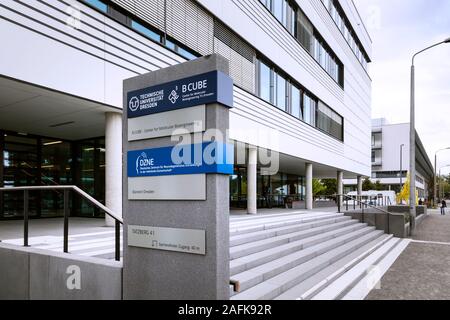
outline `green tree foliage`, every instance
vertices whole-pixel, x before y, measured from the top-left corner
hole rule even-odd
[[[379,179],[374,185],[374,189],[373,190],[379,191],[383,191],[384,188]]]
[[[314,197],[318,196],[319,195],[323,195],[326,190],[326,188],[319,179],[313,179],[313,193]]]
[[[367,191],[374,190],[375,188],[374,184],[373,184],[369,178],[366,178],[363,182],[362,189],[363,187],[363,191]]]
[[[326,192],[322,195],[332,195],[337,194],[337,179],[322,179],[321,182],[325,187],[327,189],[323,192]]]

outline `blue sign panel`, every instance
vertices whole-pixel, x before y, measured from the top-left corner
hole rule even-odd
[[[134,151],[129,151],[127,156],[128,162],[127,169],[128,173],[128,177],[139,177],[160,176],[175,175],[198,174],[211,173],[233,175],[234,149],[233,145],[216,142],[206,142],[202,144],[191,144]]]
[[[219,71],[210,72],[142,89],[127,93],[127,112],[128,118],[132,118],[195,106],[217,102],[229,107],[233,107],[233,82],[230,77]]]

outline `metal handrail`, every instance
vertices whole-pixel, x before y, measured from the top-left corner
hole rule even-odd
[[[35,186],[13,187],[4,187],[0,188],[0,192],[13,192],[24,191],[24,246],[28,248],[28,244],[29,204],[29,191],[44,191],[48,190],[52,191],[59,190],[64,190],[64,241],[64,252],[68,254],[68,242],[69,234],[68,236],[69,224],[69,191],[74,191],[88,201],[93,205],[115,220],[115,260],[120,262],[120,225],[123,224],[123,219],[97,200],[76,186],[71,185],[63,186],[60,185],[56,186]]]
[[[364,223],[364,208],[371,208],[383,213],[387,215],[387,233],[391,232],[390,231],[390,215],[397,216],[403,215],[401,214],[392,213],[388,211],[372,205],[368,204],[368,203],[358,199],[357,198],[363,196],[359,196],[353,197],[355,196],[341,195],[334,195],[337,197],[338,207],[338,211],[340,214],[341,210],[341,205],[340,201],[341,197],[344,198],[352,200],[360,204],[360,207],[362,215],[362,223]],[[348,202],[347,204],[347,211],[348,209]],[[390,198],[389,201],[390,203]]]

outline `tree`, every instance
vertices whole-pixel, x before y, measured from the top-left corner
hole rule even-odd
[[[316,197],[318,195],[323,194],[326,189],[326,188],[319,179],[313,179],[313,196]]]
[[[409,205],[410,187],[410,176],[408,173],[406,181],[404,184],[403,188],[399,194],[397,196],[397,202],[398,204],[402,204],[405,203]],[[418,192],[416,189],[416,205],[418,205]]]
[[[368,191],[373,190],[375,189],[374,185],[369,178],[366,178],[363,182],[362,189],[363,187],[363,191]]]
[[[382,191],[384,187],[383,186],[380,181],[381,180],[377,180],[375,184],[374,185],[374,189],[372,190],[381,191]]]
[[[337,194],[337,179],[322,179],[321,181],[322,185],[324,185],[326,190],[324,190],[325,195],[332,195]]]

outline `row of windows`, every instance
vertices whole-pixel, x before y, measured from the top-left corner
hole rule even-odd
[[[352,49],[362,66],[367,70],[368,60],[362,48],[363,48],[355,34],[348,19],[345,15],[343,10],[337,0],[321,0],[329,12],[345,39]]]
[[[327,72],[336,82],[343,86],[343,65],[325,42],[311,23],[296,4],[292,3],[288,0],[259,0],[279,21],[287,29]]]
[[[277,68],[262,61],[256,61],[257,92],[260,98],[274,105],[278,108],[311,125],[325,132],[343,142],[343,118],[308,92],[302,88]],[[194,59],[198,56],[182,45],[170,40],[161,32],[148,26],[144,23],[139,22],[124,15],[100,0],[83,0],[87,3],[122,23],[126,24],[134,30],[152,40],[160,43],[190,60]],[[274,0],[267,0],[269,1],[278,2]]]
[[[162,44],[169,49],[179,54],[188,60],[192,60],[200,56],[182,45],[175,42],[169,39],[161,32],[133,19],[128,17],[100,0],[85,0],[83,1],[100,11],[108,15],[112,18],[130,27],[134,30],[150,39],[154,41]]]
[[[400,172],[398,171],[383,171],[381,172],[373,172],[372,174],[372,178],[376,179],[376,178],[380,179],[387,178],[400,178]],[[407,171],[402,171],[402,178],[406,178],[407,176]]]
[[[291,79],[287,77],[273,66],[271,66],[262,60],[257,60],[257,93],[260,98],[274,105],[278,108],[309,124],[323,131],[341,141],[343,141],[343,118],[311,94],[302,88]]]

